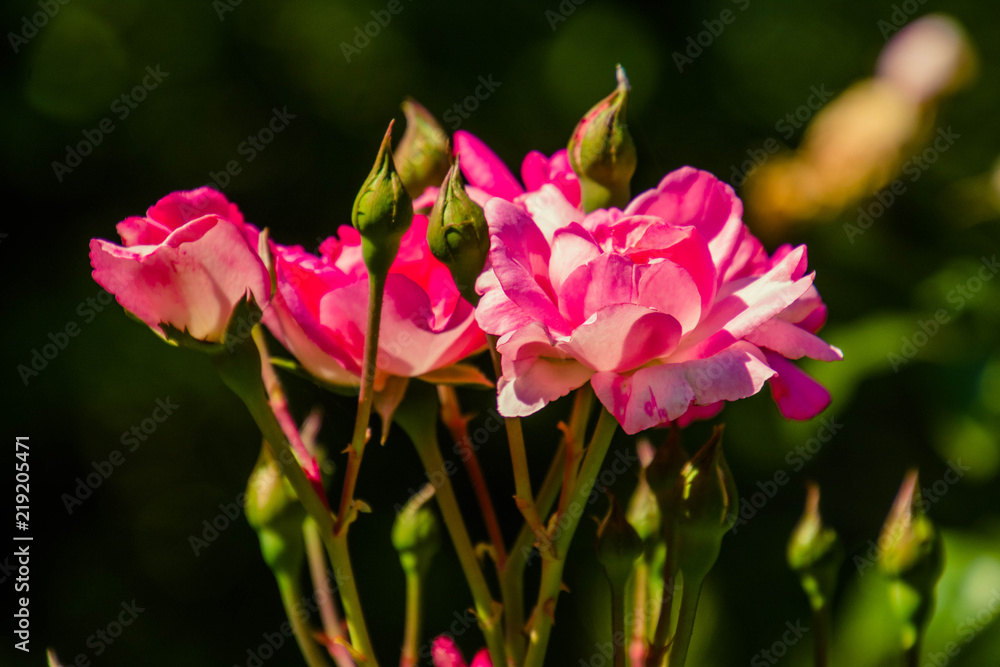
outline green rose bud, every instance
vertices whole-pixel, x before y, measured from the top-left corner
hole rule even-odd
[[[803,587],[814,610],[820,610],[829,603],[835,590],[838,571],[844,557],[844,551],[836,532],[823,524],[819,511],[820,491],[818,485],[810,483],[807,488],[807,497],[805,510],[793,532],[787,548],[787,560],[791,569],[799,575]]]
[[[883,527],[879,542],[881,551],[878,563],[880,570],[889,578],[893,605],[904,624],[903,649],[909,649],[917,643],[933,614],[935,603],[935,589],[944,569],[944,550],[940,533],[926,516],[919,488],[918,471],[912,470],[907,474]]]
[[[738,496],[732,474],[722,452],[721,443],[723,428],[719,425],[714,430],[710,439],[683,468],[677,492],[678,513],[676,530],[677,550],[677,561],[686,581],[695,578],[703,578],[715,563],[721,548],[722,538],[731,527],[731,519],[738,502]]]
[[[392,542],[399,555],[401,565],[406,575],[416,575],[421,577],[425,574],[440,546],[440,529],[438,519],[432,510],[424,504],[434,495],[434,487],[428,484],[410,499],[397,515],[392,528],[391,537]]]
[[[465,299],[474,305],[478,303],[479,297],[474,288],[475,282],[482,271],[490,249],[490,242],[487,223],[482,208],[468,197],[461,174],[458,156],[446,175],[429,218],[427,237],[431,252],[440,261],[448,267],[460,292]]]
[[[266,444],[261,449],[256,465],[248,481],[244,503],[245,514],[248,522],[257,533],[265,562],[275,571],[294,571],[301,562],[303,551],[302,523],[305,517],[305,512],[287,481],[282,474],[278,463],[271,454]]]
[[[370,274],[383,276],[387,274],[398,252],[401,239],[409,228],[413,217],[412,202],[395,167],[391,150],[391,135],[393,123],[390,122],[375,161],[374,167],[362,186],[355,200],[352,212],[352,224],[361,234],[364,260]]]
[[[617,86],[614,92],[596,104],[578,123],[568,143],[568,153],[571,166],[580,179],[582,208],[588,212],[600,208],[613,207],[624,208],[630,198],[629,184],[637,164],[636,149],[627,128],[626,115],[628,95],[630,87],[623,68],[619,64],[616,69]]]
[[[449,155],[447,135],[430,112],[413,99],[407,97],[401,105],[406,118],[406,129],[400,142],[393,155],[394,161],[398,167],[400,176],[411,198],[416,199],[428,187],[440,184],[449,167]]]
[[[613,494],[609,493],[610,505],[609,512],[598,525],[596,539],[597,559],[604,569],[613,590],[619,590],[624,588],[631,574],[635,561],[642,555],[643,546],[641,537],[628,521],[619,501]]]

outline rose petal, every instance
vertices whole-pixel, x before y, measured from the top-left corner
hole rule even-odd
[[[459,156],[461,169],[468,183],[485,191],[494,196],[511,201],[523,193],[523,189],[500,158],[480,140],[470,133],[460,130],[453,135],[455,151]]]
[[[784,417],[797,420],[810,420],[824,410],[831,403],[831,396],[824,387],[795,365],[778,354],[765,350],[767,362],[777,373],[769,382],[773,399]]]

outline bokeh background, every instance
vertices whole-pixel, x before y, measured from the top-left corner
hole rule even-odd
[[[234,159],[242,170],[221,187],[253,223],[271,228],[276,240],[313,247],[344,223],[387,123],[411,94],[453,130],[459,125],[486,140],[515,171],[527,151],[561,149],[580,114],[613,88],[613,65],[623,63],[634,87],[628,115],[640,156],[633,192],[653,186],[666,171],[689,163],[726,179],[771,137],[792,149],[802,140],[802,128],[786,139],[775,124],[806,101],[813,86],[837,92],[872,74],[894,3],[854,0],[814,3],[714,0],[704,3],[442,3],[402,0],[402,11],[348,61],[343,48],[386,2],[210,0],[72,0],[67,3],[14,1],[0,6],[4,42],[0,59],[0,161],[5,191],[0,240],[4,451],[12,458],[14,435],[28,435],[31,443],[31,653],[0,647],[0,664],[41,665],[48,645],[69,665],[82,656],[96,665],[240,665],[283,620],[278,597],[249,526],[239,517],[196,555],[189,541],[241,494],[260,439],[242,405],[224,389],[204,357],[167,347],[113,304],[99,311],[86,303],[100,292],[89,276],[88,239],[114,237],[114,224],[171,191],[206,185]],[[974,667],[998,664],[1000,636],[988,605],[1000,592],[1000,280],[985,281],[960,307],[950,296],[1000,250],[996,163],[1000,150],[1000,16],[989,2],[908,3],[907,21],[931,10],[948,12],[965,26],[980,62],[975,80],[939,106],[934,126],[951,127],[960,137],[852,244],[842,225],[857,221],[855,206],[824,222],[783,227],[767,243],[804,242],[831,315],[823,337],[844,349],[843,363],[808,367],[831,391],[834,401],[823,417],[843,426],[797,471],[785,456],[816,436],[821,423],[783,421],[766,393],[725,408],[726,452],[745,498],[782,470],[791,477],[727,542],[705,590],[692,665],[773,664],[760,656],[797,620],[809,625],[807,603],[784,560],[785,541],[801,510],[807,478],[822,484],[824,516],[842,535],[847,551],[836,606],[835,665],[895,665],[893,624],[880,574],[863,566],[906,468],[919,466],[926,487],[943,479],[949,461],[969,467],[957,484],[939,485],[930,513],[945,533],[948,561],[925,658],[955,640],[962,650],[945,664]],[[394,432],[387,446],[369,450],[358,492],[375,510],[351,529],[359,584],[382,661],[392,664],[401,641],[403,577],[388,538],[393,508],[424,480],[407,440]],[[594,645],[607,641],[606,592],[592,556],[593,526],[585,521],[576,537],[549,655],[551,665],[601,664]],[[448,545],[432,569],[426,631],[443,632],[470,602]],[[326,410],[321,442],[337,453],[349,438],[351,402],[289,379],[291,399],[300,418],[315,404]],[[509,539],[519,526],[504,439],[498,435],[479,450]],[[554,423],[569,407],[561,403],[528,422],[534,468],[540,476],[556,443]],[[673,57],[726,8],[737,17],[680,72]],[[85,500],[68,511],[65,496],[117,448],[125,459]],[[81,330],[36,377],[17,370],[71,322]],[[132,452],[120,439],[167,398],[180,407]],[[952,317],[896,370],[889,359],[941,307]],[[252,160],[240,144],[266,126],[277,108],[295,116]],[[145,611],[109,645],[95,638],[132,600]],[[482,76],[500,84],[463,119],[452,108],[474,93]],[[102,140],[67,173],[52,166],[89,135]],[[147,77],[147,67],[164,74],[131,108],[122,99]],[[809,634],[780,663],[808,664]],[[11,558],[0,575],[6,610],[13,606]],[[286,644],[268,664],[302,664],[294,646]],[[462,400],[485,416],[491,396],[469,391]],[[25,26],[44,4],[53,15],[34,30]],[[458,639],[468,654],[480,641],[474,628]],[[474,507],[465,474],[458,474],[457,491]],[[636,479],[626,474],[614,487],[627,496]],[[691,448],[708,432],[699,424],[687,436]],[[474,538],[486,534],[470,512]],[[621,435],[616,449],[635,444]],[[767,226],[747,215],[751,229]]]

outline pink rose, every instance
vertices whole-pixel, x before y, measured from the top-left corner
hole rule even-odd
[[[466,667],[467,665],[461,652],[450,636],[442,635],[436,638],[432,645],[431,654],[434,667]],[[487,649],[483,648],[475,654],[470,667],[492,667],[492,663]]]
[[[331,237],[321,245],[319,258],[299,246],[289,247],[273,244],[278,289],[271,307],[263,319],[270,330],[313,376],[336,385],[358,386],[360,379],[368,304],[368,277],[362,256],[359,233],[352,227],[339,227],[339,238]],[[484,348],[486,339],[476,323],[472,306],[461,298],[448,269],[431,255],[426,239],[427,217],[415,214],[411,228],[402,238],[399,253],[388,274],[383,307],[375,387],[380,392],[389,376],[418,377],[443,369]]]
[[[260,307],[265,307],[270,297],[270,282],[267,271],[257,252],[255,229],[245,224],[240,211],[221,194],[209,188],[171,193],[148,210],[146,217],[129,217],[116,226],[124,246],[92,238],[90,254],[94,280],[114,295],[122,306],[165,338],[164,324],[179,330],[200,341],[217,342],[221,340],[236,306],[250,291]]]
[[[805,246],[780,248],[771,258],[742,222],[742,204],[730,188],[709,173],[685,167],[667,175],[656,188],[638,195],[624,210],[602,209],[585,215],[569,203],[557,188],[550,184],[511,203],[495,197],[485,207],[491,235],[490,267],[476,284],[483,297],[476,311],[483,330],[498,336],[504,374],[499,384],[499,410],[506,416],[524,416],[589,381],[602,402],[629,434],[686,417],[711,415],[722,403],[754,395],[770,380],[774,397],[785,417],[807,420],[829,404],[829,393],[788,360],[805,356],[830,361],[843,358],[840,351],[814,335],[824,321],[826,310],[807,273]]]
[[[549,158],[537,151],[529,152],[522,163],[521,172],[524,187],[518,181],[498,156],[482,141],[470,133],[460,130],[454,134],[453,140],[456,154],[460,157],[461,171],[466,180],[469,196],[481,206],[485,206],[490,198],[495,197],[513,201],[527,192],[537,191],[547,184],[554,185],[574,208],[580,204],[580,186],[576,175],[570,167],[566,149],[559,150]],[[433,187],[426,190],[414,203],[415,211],[433,206],[439,188]]]

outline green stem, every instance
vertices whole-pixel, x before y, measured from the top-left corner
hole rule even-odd
[[[659,615],[653,639],[646,657],[646,667],[661,667],[668,648],[667,644],[671,634],[673,616],[672,612],[676,598],[676,582],[678,571],[675,531],[676,512],[668,510],[662,513],[661,522],[666,548],[662,577],[663,588]]]
[[[646,653],[647,610],[648,566],[645,555],[636,562],[635,569],[631,584],[632,592],[632,604],[633,614],[631,632],[630,656],[634,665],[640,665]]]
[[[318,526],[311,517],[307,517],[303,524],[303,534],[308,565],[324,632],[328,640],[328,650],[339,667],[353,667],[354,663],[345,647],[332,643],[337,639],[344,639],[325,564],[327,558]]]
[[[905,667],[919,667],[922,642],[919,639],[908,648],[904,650],[903,663]]]
[[[303,596],[300,584],[297,576],[292,574],[282,574],[274,572],[285,612],[298,645],[306,662],[309,667],[324,667],[328,664],[320,647],[314,639],[312,629],[306,621],[301,618],[296,608]]]
[[[400,667],[416,667],[419,660],[418,652],[419,648],[421,629],[423,597],[423,577],[421,573],[415,572],[406,572],[406,605],[403,648],[401,654]]]
[[[814,667],[827,667],[828,663],[829,648],[831,633],[831,616],[829,604],[824,604],[821,606],[813,608],[814,646]]]
[[[667,667],[683,667],[686,660],[694,627],[694,623],[701,589],[704,578],[691,577],[691,581],[684,581],[682,586],[680,607],[677,622],[677,626],[670,644],[670,649],[667,662]],[[661,612],[661,616],[666,612],[664,608]]]
[[[626,596],[624,587],[618,587],[612,584],[611,589],[612,624],[612,641],[614,654],[613,661],[614,667],[627,667],[627,648],[629,642],[625,624],[625,616]]]
[[[556,533],[553,542],[553,557],[544,559],[538,598],[530,621],[529,644],[524,667],[540,667],[543,663],[554,619],[556,605],[562,586],[562,576],[569,545],[582,516],[618,424],[614,417],[603,408],[572,492],[566,514],[559,516],[554,523]]]
[[[373,401],[373,386],[377,363],[379,331],[386,279],[386,275],[369,274],[369,300],[367,324],[363,355],[362,371],[357,412],[339,511],[334,531],[339,535],[347,529],[354,500],[354,492],[368,436],[371,410]]]
[[[533,495],[522,428],[520,418],[504,418],[507,433],[515,483],[515,501],[527,523],[538,536],[545,532]],[[493,335],[487,335],[488,342],[495,372],[498,379],[502,376],[501,359],[496,346],[498,338]],[[542,548],[548,548],[543,543]]]
[[[345,611],[354,647],[366,657],[369,665],[377,665],[359,603],[348,610],[347,597],[358,598],[353,572],[345,549],[337,550],[333,534],[333,519],[324,499],[320,497],[298,463],[286,437],[271,409],[262,378],[261,352],[257,347],[261,337],[255,335],[253,340],[244,341],[230,353],[220,352],[214,356],[215,365],[225,384],[244,402],[269,446],[278,467],[291,484],[305,510],[316,523],[339,581],[341,593],[345,598]]]
[[[501,594],[504,606],[505,629],[508,647],[516,664],[522,664],[525,655],[524,612],[524,573],[533,544],[538,538],[530,525],[524,523],[509,554],[507,563],[500,574]],[[567,438],[563,437],[560,442],[541,485],[535,500],[540,516],[546,516],[551,510],[558,496],[563,480],[564,460],[567,448]],[[594,396],[587,384],[576,391],[573,409],[570,416],[570,435],[578,442],[583,442]]]
[[[436,430],[438,409],[436,395],[431,391],[418,391],[429,387],[412,387],[395,415],[395,420],[410,436],[429,479],[433,481],[436,488],[435,497],[458,557],[473,599],[478,623],[483,632],[493,665],[500,667],[507,665],[506,654],[499,617],[499,603],[494,601],[478,561],[475,550],[464,523],[448,472],[440,451]]]

